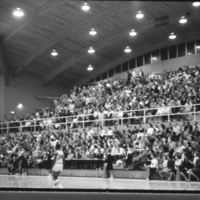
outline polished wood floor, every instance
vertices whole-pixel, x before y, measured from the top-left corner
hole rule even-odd
[[[164,191],[200,191],[200,182],[195,182],[173,181],[160,181],[154,180],[150,181],[141,179],[113,179],[113,180],[102,178],[98,178],[76,177],[58,177],[64,189],[78,189],[82,190],[86,189],[97,190],[137,190]],[[15,188],[44,189],[53,188],[53,181],[47,176],[28,176],[10,175],[12,176],[6,175],[0,175],[0,188]]]

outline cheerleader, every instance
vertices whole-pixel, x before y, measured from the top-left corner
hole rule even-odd
[[[61,146],[59,142],[57,142],[55,148],[54,160],[53,161],[51,171],[52,171],[52,175],[54,183],[54,187],[57,188],[63,188],[63,187],[60,182],[59,183],[58,177],[62,171],[63,169],[63,164],[64,154],[62,150],[61,151]]]

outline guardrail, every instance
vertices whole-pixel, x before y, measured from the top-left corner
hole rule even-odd
[[[116,112],[112,111],[112,115],[108,115],[101,113],[95,115],[93,114],[87,115],[81,114],[72,116],[56,117],[47,118],[30,120],[15,121],[0,123],[0,132],[5,134],[19,132],[21,133],[25,131],[36,132],[44,130],[75,129],[79,127],[86,128],[90,126],[99,127],[117,126],[121,126],[129,124],[132,125],[139,124],[143,124],[158,120],[162,122],[170,122],[174,120],[181,120],[179,119],[188,120],[192,120],[196,121],[197,117],[200,112],[200,104],[194,104],[187,106],[173,106],[152,108],[144,109],[132,110],[120,111]]]

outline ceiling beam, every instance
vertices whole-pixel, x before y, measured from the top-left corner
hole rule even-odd
[[[44,77],[44,84],[46,84],[49,82],[59,74],[72,66],[77,62],[79,62],[88,55],[87,53],[87,49],[83,49],[70,58],[65,61],[64,62],[64,63],[59,66]],[[107,46],[109,46],[124,38],[124,36],[126,32],[126,30],[123,30],[119,32],[118,33],[107,38],[103,41],[99,41],[94,47],[97,53],[103,48],[104,48]],[[139,32],[139,34],[141,34],[147,31],[152,28],[157,29],[157,28],[155,25],[155,21],[151,20],[149,20],[142,26]],[[176,24],[177,23],[176,18],[177,20],[177,16],[174,16],[168,19],[168,25]],[[190,16],[190,20],[191,18],[193,19],[198,18],[200,15],[198,14],[194,16]]]
[[[111,16],[116,13],[116,9],[118,4],[117,2],[114,6],[109,9],[104,10],[106,11],[101,12],[98,14],[91,17],[86,16],[83,20],[80,20],[80,22],[74,26],[70,27],[70,29],[67,29],[67,31],[63,33],[64,32],[59,32],[55,35],[49,40],[44,43],[46,44],[42,44],[41,47],[36,50],[29,56],[25,59],[21,65],[22,66],[25,68],[38,57],[43,53],[59,42],[63,40],[63,39],[70,38],[70,36],[77,33],[77,31],[89,25],[93,24],[93,22],[102,18],[107,18],[105,17]],[[125,6],[120,9],[120,12],[123,12],[126,8],[126,6]],[[66,1],[67,3],[71,1]]]
[[[49,82],[55,77],[62,72],[69,68],[77,62],[78,62],[87,56],[88,56],[87,51],[87,49],[83,49],[76,54],[70,58],[65,61],[65,62],[49,73],[44,77],[44,84],[48,83]],[[122,38],[123,38],[126,31],[127,30],[123,30],[114,35],[112,35],[109,37],[107,37],[103,42],[102,40],[97,42],[94,47],[97,53],[103,48],[107,46],[109,46],[114,43],[118,41]],[[141,28],[144,30],[140,30],[140,32],[144,32],[143,31],[152,27],[152,23],[148,23],[146,26],[142,26],[146,28]],[[92,54],[91,56],[93,56]]]
[[[152,51],[152,49],[159,49],[164,47],[168,45],[169,45],[168,41],[165,42],[161,42],[156,44],[150,45],[148,44],[143,46],[142,51],[140,47],[137,47],[134,52],[138,52],[135,54],[130,56],[124,55],[120,57],[120,58],[113,61],[107,64],[101,68],[96,70],[89,76],[88,76],[84,79],[83,79],[76,83],[77,86],[80,86],[85,84],[90,80],[97,77],[98,75],[108,71],[114,67],[123,63],[130,60],[130,59],[135,58],[138,56],[142,55],[148,52]],[[181,37],[176,40],[176,41],[177,42],[172,45],[176,45],[189,40],[195,40],[200,38],[199,33],[195,33],[190,35],[190,38],[181,38]]]
[[[13,26],[5,33],[4,38],[4,42],[9,40],[11,39],[27,25],[38,19],[41,15],[43,15],[48,12],[55,8],[55,7],[59,6],[65,2],[64,0],[48,0],[47,2],[37,9],[32,12],[33,13],[28,14],[24,20],[20,24],[15,22]]]

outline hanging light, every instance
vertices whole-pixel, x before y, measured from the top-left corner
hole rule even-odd
[[[179,23],[182,24],[188,23],[187,22],[188,20],[184,17],[186,16],[182,16],[179,20]]]
[[[89,33],[91,36],[95,36],[97,33],[97,31],[93,28],[92,27]]]
[[[137,34],[137,33],[133,28],[129,33],[129,34],[131,37],[135,37]]]
[[[20,103],[17,105],[17,109],[21,110],[22,108],[23,110],[23,106],[24,107],[22,103]]]
[[[13,111],[9,112],[13,115],[16,113]]]
[[[144,17],[144,13],[143,15],[142,11],[138,11],[137,15],[136,13],[136,18],[138,19],[142,19]]]
[[[84,12],[88,12],[90,9],[90,7],[85,1],[81,8]]]
[[[125,53],[131,53],[132,51],[132,50],[128,45],[124,50]]]
[[[16,8],[13,12],[13,16],[18,18],[22,18],[23,17],[25,13],[24,12],[21,8]]]
[[[58,53],[54,48],[51,53],[51,57],[52,56],[56,57],[58,54]]]
[[[88,50],[89,55],[90,54],[94,54],[95,53],[95,49],[92,47],[91,46]]]
[[[198,45],[197,44],[196,49],[200,49],[200,45]]]
[[[90,64],[89,66],[88,64],[87,70],[89,71],[93,71],[94,69],[94,67]]]
[[[157,61],[159,59],[156,57],[152,57],[151,60],[153,61]]]
[[[200,6],[200,2],[194,2],[191,4],[195,7],[199,7]]]
[[[169,36],[169,39],[173,40],[176,39],[177,36],[172,32]]]

